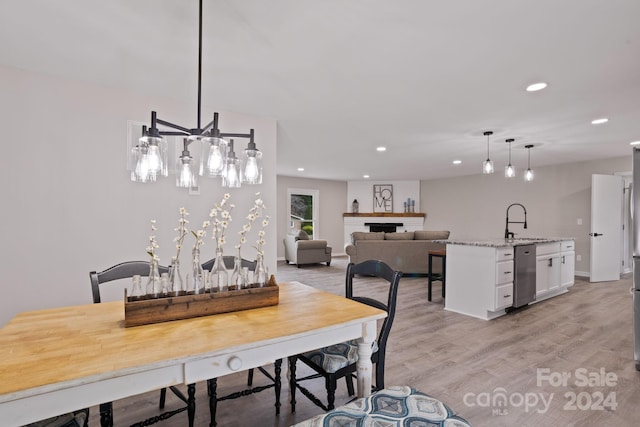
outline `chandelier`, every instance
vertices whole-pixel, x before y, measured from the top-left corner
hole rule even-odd
[[[212,121],[203,127],[201,125],[201,88],[202,66],[202,17],[203,1],[199,0],[199,26],[197,128],[188,128],[158,118],[156,111],[152,111],[150,125],[142,127],[142,135],[137,144],[130,152],[132,165],[131,180],[138,182],[156,182],[159,176],[168,176],[168,153],[166,136],[182,136],[182,151],[176,162],[176,183],[178,187],[188,188],[197,187],[197,175],[205,177],[221,177],[223,187],[238,188],[242,183],[251,184],[262,184],[262,153],[257,149],[254,139],[254,129],[250,129],[249,133],[222,133],[218,126],[219,115],[215,111]],[[200,141],[201,147],[199,171],[195,172],[195,165],[188,146],[195,141]],[[229,138],[241,138],[249,140],[247,147],[237,156],[234,147],[234,140]]]

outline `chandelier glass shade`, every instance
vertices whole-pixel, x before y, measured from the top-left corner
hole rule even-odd
[[[199,176],[214,178],[220,177],[224,187],[233,188],[240,187],[242,183],[251,184],[262,184],[262,154],[257,148],[254,139],[254,128],[247,133],[222,133],[218,125],[219,116],[217,112],[213,114],[213,120],[205,126],[201,126],[202,27],[202,13],[203,1],[199,0],[199,32],[197,128],[188,128],[160,119],[155,111],[151,111],[151,121],[149,127],[143,125],[142,136],[130,152],[132,168],[130,180],[145,183],[156,182],[160,176],[168,176],[168,143],[164,136],[182,136],[183,149],[176,162],[176,183],[177,187],[190,188],[197,186],[196,166],[199,162]],[[234,151],[232,141],[225,138],[244,138],[249,140],[247,147],[238,159]],[[188,146],[197,139],[201,141],[200,160],[194,161]]]
[[[200,175],[208,177],[220,177],[224,175],[228,144],[226,140],[216,137],[201,137],[202,148],[201,155]]]
[[[487,159],[484,161],[483,166],[483,174],[490,174],[494,172],[494,168],[493,163],[490,159],[489,150],[489,137],[494,133],[491,131],[485,131],[483,134],[488,137],[487,138]]]
[[[188,138],[183,139],[184,148],[181,155],[177,160],[176,173],[176,186],[182,188],[190,188],[197,187],[197,176],[193,170],[192,157],[187,149],[188,143]]]
[[[131,172],[131,180],[144,183],[151,182],[155,182],[159,176],[168,176],[167,151],[167,142],[162,138],[151,137],[145,135],[147,126],[143,126],[143,135],[139,140],[138,144],[133,148],[130,154],[132,157],[134,166]]]

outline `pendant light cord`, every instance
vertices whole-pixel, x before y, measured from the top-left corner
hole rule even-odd
[[[487,160],[490,160],[489,156],[490,152],[489,148],[490,142],[490,136],[494,133],[491,131],[485,131],[484,134],[485,135],[487,136]]]
[[[198,83],[197,106],[197,128],[201,130],[201,87],[202,65],[202,19],[203,1],[201,0],[199,2],[199,41],[198,64]]]

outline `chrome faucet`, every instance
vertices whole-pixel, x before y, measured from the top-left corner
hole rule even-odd
[[[509,205],[506,211],[506,220],[505,235],[505,239],[509,239],[509,238],[513,239],[515,235],[515,233],[509,231],[509,224],[512,223],[519,223],[524,224],[524,229],[527,229],[527,213],[526,209],[522,204],[518,203],[514,203],[510,205]],[[524,212],[524,221],[509,221],[509,210],[513,205],[516,205],[521,206]]]

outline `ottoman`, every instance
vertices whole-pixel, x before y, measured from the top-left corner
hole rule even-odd
[[[379,426],[418,427],[435,426],[458,427],[467,427],[471,426],[466,420],[454,414],[450,408],[440,401],[411,387],[405,386],[396,386],[383,389],[366,398],[358,399],[346,405],[304,421],[295,425],[297,427]]]

